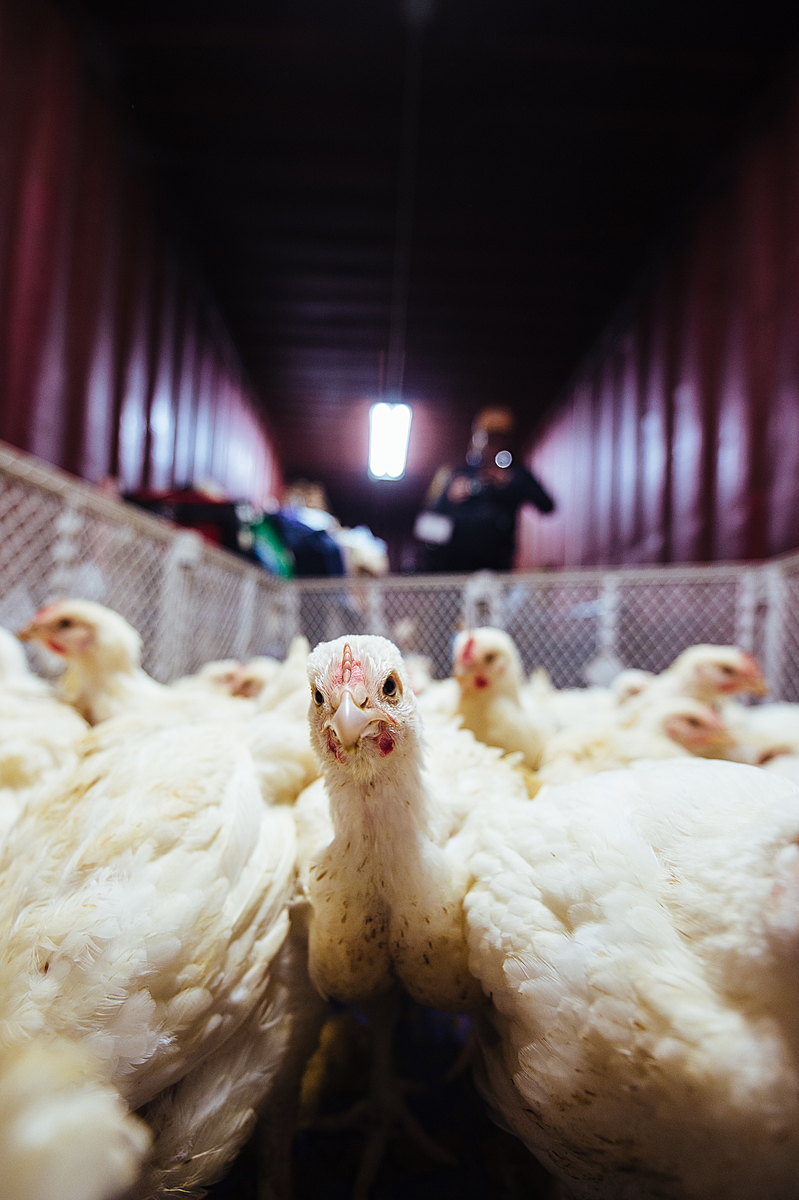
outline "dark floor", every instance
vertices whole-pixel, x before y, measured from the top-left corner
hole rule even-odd
[[[401,1138],[391,1143],[370,1194],[371,1200],[535,1200],[545,1200],[549,1189],[546,1174],[517,1140],[496,1127],[489,1119],[467,1069],[449,1083],[444,1078],[462,1050],[469,1028],[466,1018],[422,1008],[406,1000],[396,1040],[395,1060],[401,1077],[419,1086],[409,1093],[408,1104],[426,1132],[455,1157],[455,1165],[445,1166],[431,1160],[409,1141]],[[334,1133],[303,1131],[294,1139],[294,1200],[350,1200],[364,1138],[358,1132]],[[366,1091],[370,1041],[368,1027],[352,1011],[343,1010],[336,1014],[323,1077],[317,1089],[316,1112],[321,1117],[344,1111]],[[256,1147],[247,1145],[227,1176],[208,1193],[213,1200],[257,1200]]]

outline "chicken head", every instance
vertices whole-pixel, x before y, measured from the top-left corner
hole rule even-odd
[[[37,642],[60,657],[73,661],[101,656],[104,660],[114,660],[115,664],[135,667],[139,665],[141,654],[141,639],[138,633],[117,613],[97,603],[83,600],[58,600],[40,609],[29,623],[16,634],[21,640]]]
[[[414,723],[415,704],[399,651],[386,639],[376,637],[362,638],[353,636],[329,643],[313,652],[308,661],[308,674],[311,690],[310,721],[312,742],[322,763],[336,762],[363,776],[370,776],[378,763],[402,747],[409,723]]]
[[[504,631],[491,627],[481,627],[476,629],[461,631],[455,639],[453,650],[453,673],[463,692],[492,690],[498,694],[510,694],[517,695],[523,680],[521,661],[513,641]]]

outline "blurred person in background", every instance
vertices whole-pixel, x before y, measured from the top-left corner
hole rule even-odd
[[[426,543],[424,569],[430,571],[470,572],[481,569],[509,570],[513,567],[517,513],[522,504],[531,504],[544,514],[551,513],[555,507],[553,500],[535,477],[523,467],[514,463],[515,421],[512,411],[504,407],[489,407],[480,411],[474,419],[471,440],[464,465],[455,468],[443,467],[436,473],[427,495],[425,509],[417,518],[414,531],[417,538]]]
[[[311,563],[312,569],[297,570],[297,574],[338,574],[379,576],[387,573],[389,566],[387,548],[384,541],[374,536],[365,524],[354,528],[344,527],[331,512],[326,490],[321,482],[298,479],[287,486],[278,518],[282,523],[282,533],[293,538],[292,550],[297,559],[297,546],[309,546],[316,554],[324,541],[327,569],[323,570]],[[330,550],[340,559],[340,570],[329,554]]]

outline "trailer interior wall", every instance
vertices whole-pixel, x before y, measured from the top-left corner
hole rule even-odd
[[[268,430],[245,384],[236,356],[210,302],[180,260],[153,211],[152,194],[140,154],[87,72],[88,50],[60,14],[42,0],[5,0],[0,10],[0,438],[91,481],[118,475],[125,491],[143,486],[166,487],[211,478],[233,497],[263,501],[277,489],[278,464]]]
[[[558,513],[551,518],[525,513],[520,533],[519,566],[658,563],[765,558],[799,546],[799,82],[794,83],[777,113],[749,141],[699,210],[691,227],[651,286],[628,304],[626,317],[604,336],[544,428],[536,435],[526,461],[558,498]]]

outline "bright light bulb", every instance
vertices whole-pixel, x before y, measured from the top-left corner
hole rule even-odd
[[[388,404],[380,401],[371,407],[370,414],[369,473],[373,478],[384,479],[399,479],[404,475],[412,415],[410,407],[405,404]]]

